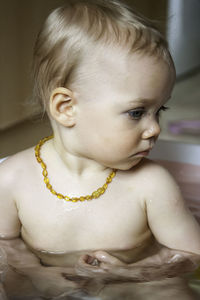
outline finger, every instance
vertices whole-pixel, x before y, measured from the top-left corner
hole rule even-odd
[[[82,266],[86,266],[85,267],[88,265],[95,266],[100,266],[100,261],[98,261],[98,259],[94,257],[93,257],[90,255],[84,255],[80,257],[78,261],[78,264]]]
[[[78,260],[78,263],[83,264],[84,264],[88,261],[89,257],[89,255],[87,254],[83,255],[81,255]]]
[[[63,273],[61,274],[63,278],[67,279],[67,280],[79,283],[83,281],[83,280],[87,280],[88,278],[85,277],[84,279],[83,276],[77,275],[73,275],[65,273]]]
[[[78,265],[78,263],[75,267],[77,271],[78,270],[85,272],[92,273],[99,273],[101,272],[102,274],[103,270],[101,267],[89,265],[88,264],[82,265]]]
[[[103,262],[109,264],[122,266],[125,265],[124,263],[117,258],[104,251],[96,251],[95,253],[94,251],[94,256],[101,262]]]
[[[87,254],[80,256],[80,257],[78,261],[79,264],[83,265],[88,264],[92,264],[93,262],[96,258],[93,256]]]
[[[84,277],[90,277],[95,278],[93,277],[104,273],[105,273],[105,270],[101,269],[101,267],[94,266],[86,264],[76,264],[75,267],[76,274]]]

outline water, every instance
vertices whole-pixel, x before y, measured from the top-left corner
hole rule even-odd
[[[180,278],[170,278],[158,281],[142,283],[126,282],[118,282],[106,284],[105,283],[96,281],[95,278],[89,281],[81,282],[79,276],[65,276],[71,280],[72,284],[69,288],[65,288],[65,291],[58,293],[58,289],[59,281],[56,281],[55,273],[51,267],[46,267],[46,270],[51,270],[51,276],[47,276],[43,284],[51,285],[52,289],[51,291],[45,288],[41,289],[41,286],[37,284],[39,287],[38,291],[32,286],[28,278],[25,277],[23,273],[20,278],[20,274],[9,268],[6,263],[6,255],[4,250],[0,249],[0,270],[1,278],[0,291],[0,300],[40,300],[44,299],[61,300],[69,299],[74,300],[78,299],[83,300],[119,300],[123,299],[150,300],[195,300],[200,299],[200,269],[193,273]],[[13,286],[5,292],[9,285],[2,287],[8,274],[12,280],[8,283]],[[33,279],[32,283],[36,282],[37,278],[32,277]],[[16,277],[12,274],[15,273]],[[53,292],[57,289],[56,293]],[[38,272],[42,272],[39,269]]]
[[[57,274],[51,267],[44,268],[51,271],[47,274],[44,274],[44,283],[51,286],[51,291],[45,288],[35,289],[35,282],[37,282],[37,272],[32,282],[22,274],[17,273],[7,265],[7,259],[6,252],[0,247],[0,300],[40,300],[44,299],[61,300],[69,299],[74,300],[78,299],[85,300],[127,300],[131,299],[142,300],[191,300],[195,300],[200,299],[200,268],[195,272],[180,278],[171,278],[159,281],[143,283],[125,282],[119,282],[107,284],[96,281],[95,278],[91,281],[86,280],[85,282],[78,277],[74,276],[66,276],[67,279],[70,279],[70,283],[69,288],[62,289],[62,280],[58,279]],[[199,214],[200,208],[199,202],[195,199],[187,199],[187,203],[191,205],[191,209],[200,224],[200,218]],[[11,277],[9,284],[5,286],[5,280],[7,275]],[[14,259],[17,260],[18,256],[14,255]],[[39,279],[39,285],[43,284]],[[60,287],[62,292],[58,293]],[[42,273],[39,269],[38,273]]]

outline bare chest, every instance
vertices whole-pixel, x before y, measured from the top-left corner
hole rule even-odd
[[[130,249],[136,248],[143,244],[150,236],[150,232],[147,224],[146,215],[141,201],[140,194],[136,188],[132,189],[123,184],[119,185],[117,182],[113,182],[112,189],[107,190],[107,192],[99,198],[91,201],[80,202],[74,203],[59,199],[46,190],[35,189],[31,195],[26,193],[20,195],[18,206],[19,217],[22,225],[22,237],[32,248],[43,256],[57,256],[61,257],[75,253],[85,252],[89,250],[110,249],[108,250],[116,252],[130,251]]]

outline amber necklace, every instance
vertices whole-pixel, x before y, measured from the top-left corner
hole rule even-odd
[[[99,198],[107,189],[109,182],[110,184],[113,178],[116,174],[117,170],[115,169],[113,169],[111,173],[109,175],[106,180],[106,183],[101,187],[96,190],[90,195],[82,196],[78,197],[74,197],[70,198],[69,196],[62,195],[61,193],[57,193],[53,188],[49,181],[47,169],[47,167],[46,165],[40,156],[40,154],[41,146],[47,141],[53,138],[53,135],[44,138],[39,141],[35,148],[35,155],[38,162],[41,166],[43,171],[42,172],[44,179],[44,184],[45,182],[47,188],[49,189],[52,194],[56,196],[60,199],[65,199],[63,200],[75,202],[80,201],[91,200],[95,198]]]

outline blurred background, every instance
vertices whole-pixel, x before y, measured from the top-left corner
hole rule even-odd
[[[44,20],[52,9],[64,4],[66,0],[0,0],[0,65],[1,69],[0,74],[0,158],[10,155],[36,144],[40,138],[51,134],[50,124],[46,115],[42,116],[39,109],[34,110],[28,103],[31,98],[31,70],[32,54],[35,38]],[[177,79],[171,100],[166,104],[171,108],[161,116],[161,122],[162,132],[159,139],[165,141],[171,141],[195,144],[200,144],[200,33],[200,0],[127,0],[126,2],[131,5],[141,13],[157,22],[157,25],[166,37],[177,69]]]

